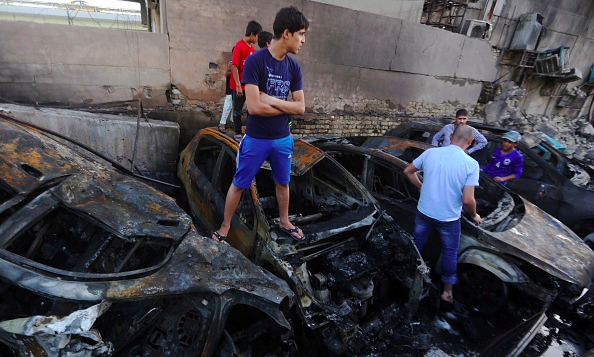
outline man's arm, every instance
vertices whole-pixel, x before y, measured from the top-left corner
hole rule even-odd
[[[261,101],[261,94],[257,85],[251,84],[245,84],[246,100],[246,104],[248,111],[251,115],[255,115],[267,117],[272,116],[283,114],[284,113],[272,106]]]
[[[231,88],[236,91],[236,95],[239,97],[243,96],[243,90],[241,86],[241,82],[239,78],[239,64],[245,59],[242,59],[243,54],[240,46],[237,45],[233,48],[231,64],[230,70],[231,68],[231,75],[232,75],[236,85],[235,88]]]
[[[445,133],[445,126],[435,134],[432,140],[431,145],[435,146],[439,146],[439,144],[440,140],[444,137]]]
[[[485,138],[483,134],[479,133],[477,129],[473,128],[474,132],[474,139],[476,143],[476,144],[467,150],[468,154],[472,154],[472,153],[481,149],[485,147],[488,143],[487,139]]]
[[[300,91],[293,92],[293,101],[287,101],[277,98],[276,98],[264,93],[260,93],[260,100],[264,103],[269,105],[277,109],[285,114],[294,115],[302,115],[305,111],[305,105],[304,94],[303,90],[298,90]]]
[[[236,89],[235,87],[236,95],[239,97],[243,96],[243,92],[239,78],[238,67],[234,64],[232,64],[231,67],[231,73],[233,77],[236,84]]]
[[[411,183],[415,186],[420,189],[422,185],[422,183],[418,176],[417,171],[420,171],[411,163],[405,168],[404,172]]]
[[[515,178],[517,177],[513,174],[509,174],[511,175],[503,176],[504,177],[498,176],[493,179],[498,182],[504,182]]]
[[[465,210],[476,224],[482,224],[482,218],[478,214],[476,210],[476,201],[474,196],[475,186],[465,185],[462,191],[462,200]]]

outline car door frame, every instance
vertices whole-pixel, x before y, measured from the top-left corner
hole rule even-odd
[[[235,163],[236,152],[224,142],[213,136],[207,135],[201,135],[198,139],[191,156],[188,165],[192,188],[202,193],[202,195],[196,194],[194,198],[199,200],[210,207],[210,211],[205,209],[204,212],[194,212],[194,215],[200,218],[201,223],[211,230],[217,229],[223,218],[226,196],[218,188],[218,184],[221,179],[222,172],[221,168],[224,163],[226,154],[229,161]],[[258,201],[253,196],[255,193],[253,181],[251,187],[243,192],[240,200],[240,204],[248,204],[247,209],[252,209],[253,225],[251,228],[241,219],[236,210],[233,215],[230,230],[227,237],[229,244],[238,250],[245,256],[249,258],[255,245],[258,225],[257,210],[253,203]],[[212,178],[209,180],[205,174],[197,166],[195,160],[201,146],[205,139],[221,148],[215,163]],[[196,178],[202,180],[197,183]],[[190,205],[193,211],[196,209]]]

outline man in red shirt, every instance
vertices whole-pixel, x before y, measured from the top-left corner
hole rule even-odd
[[[256,44],[258,40],[258,35],[262,30],[262,26],[257,22],[253,20],[248,23],[245,34],[243,39],[239,40],[235,46],[233,52],[231,66],[231,80],[230,86],[232,90],[233,106],[233,117],[236,136],[235,139],[239,141],[242,137],[242,115],[243,107],[245,102],[244,87],[241,82],[245,61],[248,56],[255,52],[254,44]]]

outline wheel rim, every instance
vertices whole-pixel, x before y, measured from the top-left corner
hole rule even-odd
[[[455,289],[455,297],[457,301],[482,313],[488,314],[497,312],[505,305],[508,295],[508,291],[506,283],[501,280],[493,274],[484,269],[476,267],[468,267],[461,269],[458,273],[458,283]]]

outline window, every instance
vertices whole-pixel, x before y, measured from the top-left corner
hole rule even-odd
[[[366,172],[362,172],[365,166],[365,156],[363,155],[352,153],[340,151],[329,151],[328,153],[337,161],[348,171],[354,176],[361,182],[365,182],[364,179]]]
[[[219,145],[212,141],[206,138],[202,138],[198,145],[198,149],[196,153],[194,158],[194,162],[197,168],[204,174],[208,181],[212,182],[213,180],[216,163],[222,149]]]
[[[402,135],[402,138],[410,140],[418,141],[422,142],[431,143],[432,138],[434,134],[428,131],[416,130],[413,129]]]
[[[523,179],[538,180],[542,180],[545,175],[544,169],[531,157],[527,153],[523,153],[524,158],[523,167],[523,171],[521,177]]]
[[[77,273],[104,274],[116,274],[151,268],[163,263],[172,247],[172,240],[155,237],[140,236],[136,237],[123,237],[87,216],[66,209],[62,207],[58,207],[41,218],[27,228],[17,237],[13,237],[5,249],[11,252],[44,265],[54,268]]]
[[[236,169],[236,165],[235,158],[226,152],[223,156],[219,172],[218,181],[215,185],[217,191],[224,197],[225,197],[229,188],[232,183],[233,179]]]
[[[424,150],[416,147],[408,146],[399,157],[401,159],[408,162],[412,162],[414,160],[424,152]]]
[[[3,20],[22,21],[70,25],[75,26],[107,28],[113,29],[134,30],[157,32],[164,32],[161,24],[160,5],[157,0],[148,0],[148,8],[144,0],[77,0],[73,1],[67,0],[21,0],[15,1],[0,2],[0,16]]]
[[[410,199],[410,203],[416,203],[420,193],[418,188],[416,188],[400,170],[396,171],[388,164],[376,163],[374,168],[373,187],[374,192],[399,200],[406,200]]]

